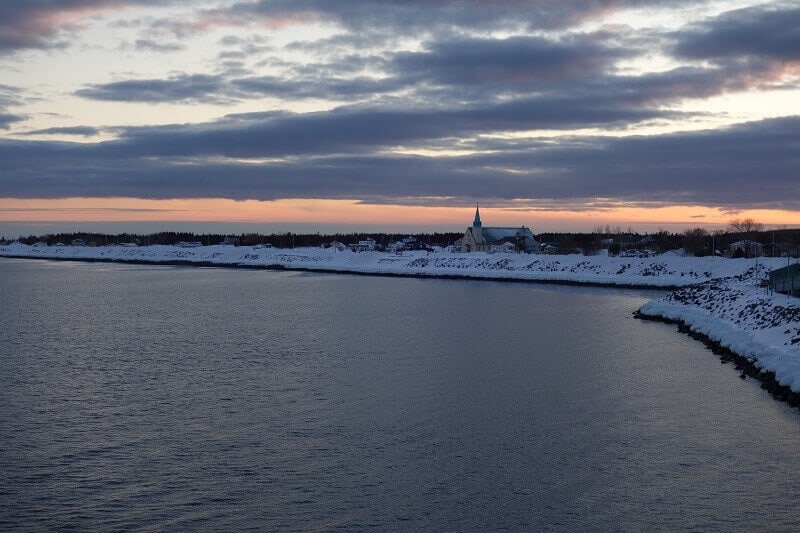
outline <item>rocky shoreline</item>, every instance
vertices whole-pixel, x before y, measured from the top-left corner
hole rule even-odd
[[[736,353],[706,335],[693,330],[689,325],[681,320],[667,318],[657,315],[650,315],[638,310],[632,315],[637,319],[677,325],[678,331],[691,337],[701,342],[713,353],[719,357],[722,364],[733,364],[735,369],[740,372],[740,379],[752,378],[761,381],[760,387],[767,392],[775,399],[800,409],[800,393],[794,391],[788,386],[781,384],[776,378],[775,372],[763,370],[756,365],[754,361]]]
[[[707,282],[696,286],[680,288],[663,298],[651,301],[641,307],[634,316],[641,319],[656,320],[677,325],[680,331],[706,344],[725,363],[732,362],[743,378],[749,376],[761,381],[761,387],[769,392],[772,396],[793,406],[800,407],[800,302],[783,294],[769,293],[766,288],[754,285],[752,277],[737,276],[726,279]]]

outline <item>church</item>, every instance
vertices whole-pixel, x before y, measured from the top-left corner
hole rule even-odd
[[[472,226],[467,228],[457,248],[463,253],[477,252],[510,251],[517,251],[532,252],[538,250],[540,245],[534,238],[530,229],[523,226],[518,228],[504,227],[483,227],[480,219],[479,206],[476,205],[475,217]]]

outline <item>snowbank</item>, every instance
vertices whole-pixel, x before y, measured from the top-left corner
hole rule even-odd
[[[770,293],[763,287],[754,286],[753,276],[737,276],[728,279],[712,281],[696,286],[682,288],[661,299],[654,300],[642,306],[639,312],[645,317],[657,317],[688,326],[691,332],[697,333],[724,348],[745,359],[762,374],[761,379],[773,379],[769,374],[774,374],[774,380],[780,385],[800,394],[800,300],[777,293]]]
[[[166,246],[125,247],[121,246],[89,247],[55,246],[31,246],[16,243],[0,247],[0,256],[58,259],[204,264],[225,266],[263,267],[359,273],[423,276],[459,277],[665,288],[681,287],[715,279],[745,274],[753,268],[755,261],[751,259],[696,258],[667,255],[645,258],[569,255],[559,256],[506,253],[486,253],[456,254],[440,251],[432,254],[424,251],[405,252],[401,255],[379,252],[355,252],[315,248],[285,249],[224,246],[204,246],[193,248]],[[781,266],[781,260],[776,259],[775,268]]]

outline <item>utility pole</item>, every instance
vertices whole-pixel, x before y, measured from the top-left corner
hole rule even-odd
[[[715,245],[715,235],[712,231],[711,236],[712,245],[711,248],[711,272],[713,278],[713,268],[715,261],[716,250]]]
[[[772,235],[772,256],[775,257],[776,248],[775,237],[775,233],[773,230]]]

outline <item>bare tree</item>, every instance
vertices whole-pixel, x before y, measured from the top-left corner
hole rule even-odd
[[[763,231],[763,224],[758,222],[752,218],[746,218],[742,219],[733,219],[729,221],[729,227],[732,232],[741,233],[747,233],[749,234]]]

